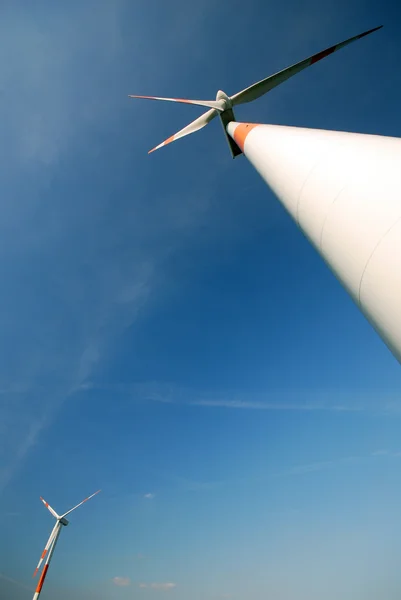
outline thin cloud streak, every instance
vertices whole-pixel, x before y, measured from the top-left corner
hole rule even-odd
[[[18,587],[26,590],[31,592],[35,591],[30,587],[19,581],[9,577],[1,573],[0,574],[0,579],[1,579]]]
[[[223,486],[228,482],[222,480],[214,481],[198,481],[177,475],[164,473],[160,473],[157,475],[180,487],[183,491],[192,492],[199,492],[212,490]]]
[[[131,585],[131,581],[130,578],[126,577],[121,577],[117,576],[112,579],[113,584],[119,587],[126,587]]]
[[[99,103],[93,100],[93,90],[99,82],[96,75],[86,73],[86,87],[80,85],[78,62],[96,45],[97,61],[104,66],[110,61],[117,60],[122,50],[120,31],[123,4],[118,0],[112,6],[99,1],[96,24],[91,10],[81,6],[79,19],[83,30],[76,29],[77,15],[56,10],[45,14],[51,26],[46,27],[35,11],[6,10],[0,27],[3,43],[10,57],[4,64],[1,105],[5,119],[3,162],[6,168],[2,183],[1,227],[5,251],[0,254],[0,266],[8,270],[10,259],[14,272],[5,283],[2,311],[8,314],[8,323],[3,324],[1,334],[6,345],[9,330],[24,341],[15,348],[8,348],[12,368],[4,368],[0,375],[5,384],[1,386],[0,422],[5,431],[0,450],[0,494],[8,484],[36,443],[41,433],[53,420],[73,388],[89,376],[99,357],[94,352],[86,357],[86,350],[98,344],[97,332],[102,324],[93,323],[92,332],[88,331],[68,349],[64,349],[60,322],[54,310],[50,310],[39,326],[29,315],[32,304],[29,300],[30,287],[20,282],[26,268],[34,274],[36,267],[58,253],[56,237],[65,238],[69,227],[68,218],[63,214],[64,228],[56,231],[60,224],[45,206],[47,189],[55,176],[53,167],[76,146],[83,130],[106,117],[110,101]],[[60,275],[51,265],[48,272],[53,273],[52,288],[58,290]],[[71,290],[60,299],[67,306],[76,290]],[[52,382],[39,392],[39,380],[44,377]],[[26,174],[29,192],[21,184],[21,172]],[[60,344],[55,352],[49,339],[60,338]],[[27,382],[16,386],[14,372]],[[33,224],[36,215],[44,213],[38,227]],[[84,89],[89,93],[89,104],[83,99]],[[40,276],[37,280],[46,287],[48,281]],[[65,266],[61,255],[61,271],[68,271]],[[75,37],[73,45],[63,42],[71,39]],[[21,398],[14,400],[16,389]],[[20,331],[25,329],[27,335],[21,336]]]
[[[172,590],[176,588],[177,584],[172,582],[156,583],[150,583],[150,584],[142,582],[143,583],[139,583],[138,587],[142,589],[150,588],[151,589],[159,591],[168,591]]]
[[[347,406],[343,405],[332,405],[306,404],[296,404],[276,403],[256,401],[228,400],[198,400],[188,402],[189,405],[194,406],[198,406],[233,409],[256,410],[281,411],[293,411],[310,412],[315,411],[338,412],[360,412],[362,409],[358,407]]]
[[[160,474],[167,480],[176,485],[183,491],[190,492],[215,491],[217,488],[235,486],[247,486],[253,484],[271,480],[273,481],[278,478],[295,477],[317,473],[341,467],[346,467],[374,460],[397,459],[401,458],[401,451],[380,450],[376,450],[364,455],[353,455],[342,457],[334,458],[330,460],[307,463],[289,466],[273,472],[269,472],[247,478],[207,482],[194,481],[187,478],[171,474]]]
[[[150,586],[152,589],[164,591],[168,591],[173,589],[178,585],[175,583],[171,582],[168,582],[164,583],[151,583]]]
[[[107,384],[98,384],[92,381],[87,381],[81,387],[79,391],[83,393],[88,390],[103,390],[131,397],[135,401],[146,401],[165,404],[211,408],[220,408],[236,410],[267,411],[327,412],[342,413],[356,413],[373,412],[382,408],[360,400],[356,403],[350,399],[349,404],[344,401],[344,394],[327,393],[323,392],[321,394],[304,392],[299,393],[280,391],[274,394],[270,392],[266,394],[261,393],[253,394],[247,394],[245,399],[236,394],[237,398],[232,400],[229,391],[225,393],[225,397],[215,398],[213,392],[205,393],[175,386],[169,383],[157,382],[126,384],[113,383]],[[386,404],[383,410],[384,415],[389,408]],[[328,395],[332,398],[331,402],[326,399]],[[314,400],[309,400],[312,395]]]
[[[376,450],[366,455],[354,455],[331,460],[292,466],[276,474],[275,477],[289,476],[294,475],[294,476],[323,471],[343,465],[350,465],[359,463],[377,458],[401,458],[401,451]]]
[[[0,373],[0,494],[14,477],[46,429],[59,416],[61,408],[73,394],[90,388],[89,380],[107,356],[118,336],[135,323],[158,295],[156,291],[167,290],[171,282],[165,267],[166,260],[188,240],[188,235],[207,217],[211,193],[206,181],[183,205],[179,192],[161,197],[150,205],[140,195],[132,197],[129,214],[120,207],[105,221],[111,205],[109,194],[96,194],[83,202],[80,196],[54,198],[47,192],[61,174],[58,165],[61,159],[68,163],[72,153],[83,153],[83,158],[101,155],[102,147],[94,139],[94,132],[104,131],[106,126],[112,129],[126,97],[111,95],[97,100],[104,87],[104,72],[118,73],[126,42],[123,38],[127,0],[117,0],[111,5],[104,1],[98,1],[96,21],[90,8],[51,11],[47,16],[52,27],[42,26],[36,12],[9,13],[0,25],[6,49],[12,58],[6,66],[1,104],[6,116],[4,138],[6,174],[2,181],[3,191],[0,219],[4,252],[0,254],[0,266],[13,273],[4,282],[0,311],[7,319],[0,330],[12,367],[5,365]],[[56,295],[41,321],[31,317],[38,299],[49,302],[48,288]],[[84,63],[92,54],[96,56],[95,68],[88,73]],[[138,28],[129,30],[139,45],[145,42]],[[26,170],[29,192],[22,185],[21,170]],[[25,271],[37,281],[32,289],[26,282]],[[130,66],[130,77],[138,74]],[[23,383],[14,383],[17,375]]]

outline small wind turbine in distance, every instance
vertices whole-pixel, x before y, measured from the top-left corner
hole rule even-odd
[[[56,519],[56,523],[50,535],[37,566],[32,577],[35,577],[44,559],[46,558],[44,566],[35,592],[32,600],[39,598],[43,585],[60,533],[63,526],[67,526],[69,522],[65,517],[77,508],[100,492],[101,490],[98,491],[86,498],[84,500],[62,515],[58,515],[54,509],[41,497],[40,499],[49,511]]]
[[[291,77],[347,45],[380,29],[382,25],[359,34],[309,57],[262,80],[231,96],[220,90],[216,94],[216,100],[207,101],[157,97],[132,95],[128,97],[177,102],[202,106],[210,109],[181,130],[151,150],[150,153],[176,140],[201,129],[217,116],[219,116],[233,157],[242,154],[242,150],[230,136],[227,131],[227,127],[230,122],[236,122],[233,110],[235,106],[253,101],[262,96]]]

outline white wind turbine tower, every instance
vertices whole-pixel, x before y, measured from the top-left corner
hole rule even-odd
[[[48,569],[60,534],[63,526],[67,526],[69,522],[65,517],[77,508],[100,492],[101,490],[98,491],[86,498],[84,500],[62,515],[58,515],[54,509],[41,497],[40,499],[49,511],[56,519],[56,524],[55,524],[40,558],[39,562],[34,572],[33,577],[35,577],[44,559],[46,558],[44,566],[36,589],[32,600],[39,598]]]

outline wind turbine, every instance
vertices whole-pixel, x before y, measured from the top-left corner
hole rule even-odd
[[[46,557],[45,563],[35,592],[32,600],[37,600],[41,592],[46,575],[60,534],[63,526],[67,526],[69,522],[65,517],[77,508],[100,492],[101,490],[98,491],[86,498],[84,500],[62,515],[58,515],[54,509],[41,497],[40,498],[43,503],[56,520],[56,524],[55,524],[40,558],[39,562],[34,572],[33,577],[35,577],[43,561]]]
[[[155,100],[168,101],[202,106],[210,109],[185,127],[151,150],[150,153],[178,139],[195,132],[204,127],[218,115],[220,118],[233,158],[242,153],[242,150],[227,132],[228,123],[236,121],[233,111],[234,107],[257,99],[301,71],[349,44],[370,34],[379,29],[383,26],[379,26],[332,46],[254,84],[231,96],[220,90],[217,92],[216,99],[208,101],[158,97],[131,95],[129,97]]]
[[[152,98],[206,106],[211,109],[153,150],[202,128],[218,115],[222,121],[233,156],[243,153],[274,193],[289,214],[320,255],[396,358],[401,364],[401,138],[385,136],[254,123],[239,123],[235,121],[233,107],[256,99],[299,72],[356,40],[378,30],[380,26],[333,46],[263,80],[230,97],[219,91],[214,102],[164,98]]]

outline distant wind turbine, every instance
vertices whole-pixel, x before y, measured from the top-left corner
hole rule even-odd
[[[43,585],[57,542],[63,526],[67,526],[69,522],[65,517],[77,508],[100,492],[102,490],[99,490],[85,499],[67,512],[60,516],[56,512],[42,497],[40,499],[49,511],[56,519],[56,523],[50,535],[37,566],[34,572],[33,577],[37,574],[44,559],[46,559],[36,590],[33,597],[33,600],[37,600],[41,592]]]

